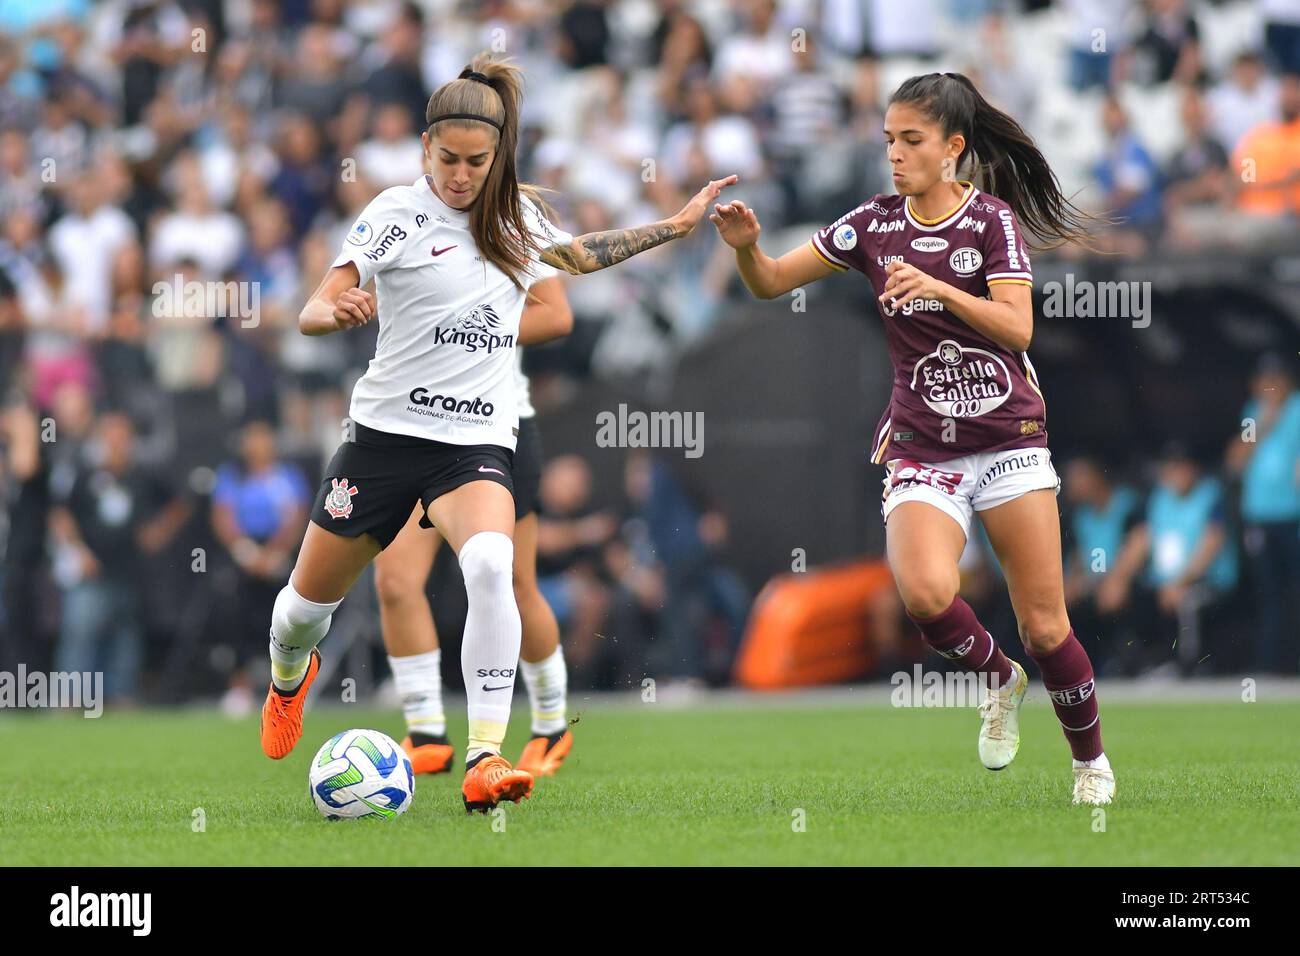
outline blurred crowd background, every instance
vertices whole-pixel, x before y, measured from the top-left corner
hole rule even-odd
[[[319,339],[300,336],[295,319],[359,210],[380,190],[422,174],[421,134],[427,96],[484,48],[511,56],[527,73],[520,176],[548,188],[561,225],[576,234],[669,216],[708,178],[739,173],[737,193],[759,212],[769,253],[784,252],[873,193],[890,191],[881,127],[889,92],[913,73],[961,69],[1037,138],[1069,193],[1117,222],[1096,244],[1133,262],[1248,257],[1295,243],[1300,212],[1300,0],[1058,0],[755,0],[562,2],[337,0],[4,0],[0,20],[0,668],[104,669],[113,698],[161,700],[228,691],[232,708],[259,679],[271,602],[288,575],[321,467],[341,439],[350,388],[373,352],[375,327]],[[1213,455],[1176,444],[1153,427],[1118,460],[1080,450],[1062,465],[1071,607],[1111,673],[1186,673],[1235,667],[1295,673],[1300,663],[1300,405],[1291,350],[1259,356],[1251,377],[1215,399],[1242,428],[1212,433]],[[742,561],[727,498],[706,493],[676,459],[645,452],[620,459],[620,481],[593,488],[592,447],[557,454],[544,475],[541,578],[562,622],[577,686],[623,686],[647,674],[724,683],[754,594],[783,564]],[[577,324],[568,340],[527,353],[542,422],[601,384],[670,407],[675,373],[748,302],[727,249],[709,228],[602,273],[566,281]],[[175,292],[194,282],[258,290],[252,310],[196,308]],[[374,609],[359,592],[334,641],[364,643]],[[1000,593],[995,563],[972,543],[969,593]],[[443,616],[456,604],[453,561],[430,584]],[[1211,632],[1243,616],[1251,622],[1217,648]],[[1067,248],[1034,263],[1084,261],[1095,253]],[[874,479],[860,483],[863,502],[875,498]]]

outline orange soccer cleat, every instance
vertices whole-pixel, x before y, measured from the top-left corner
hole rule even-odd
[[[261,741],[264,754],[273,759],[282,759],[290,753],[302,735],[302,714],[308,690],[320,668],[321,658],[318,650],[312,649],[308,667],[298,688],[290,695],[279,691],[272,682],[262,709],[261,724]]]
[[[410,759],[414,774],[436,774],[450,771],[454,755],[454,747],[447,742],[445,737],[430,738],[430,742],[418,744],[414,743],[412,735],[408,735],[402,742],[401,746]]]
[[[548,736],[539,735],[532,738],[525,747],[517,763],[517,769],[526,771],[535,777],[554,775],[572,748],[573,736],[567,729]]]
[[[505,759],[495,754],[488,754],[480,759],[467,771],[462,788],[463,799],[467,812],[486,812],[494,807],[502,800],[516,802],[530,796],[533,785],[533,776],[525,771],[513,769]]]

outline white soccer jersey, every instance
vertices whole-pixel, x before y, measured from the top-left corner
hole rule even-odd
[[[422,177],[410,186],[396,186],[383,191],[365,208],[348,233],[334,266],[355,263],[362,287],[373,277],[376,282],[379,333],[375,355],[352,391],[351,419],[376,430],[458,444],[494,444],[514,450],[518,419],[515,376],[516,344],[525,297],[504,273],[479,253],[469,229],[470,214],[445,205]],[[532,203],[524,199],[525,221],[541,245],[568,244],[573,237],[545,220]],[[535,259],[533,270],[545,266]]]

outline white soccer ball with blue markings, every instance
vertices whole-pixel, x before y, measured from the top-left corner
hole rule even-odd
[[[309,772],[309,787],[316,806],[327,819],[391,818],[405,812],[413,799],[414,777],[409,757],[392,738],[380,732],[367,729],[351,729],[336,734],[320,748],[313,760]]]

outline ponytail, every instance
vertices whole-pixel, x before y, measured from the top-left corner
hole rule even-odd
[[[900,85],[889,101],[915,105],[940,125],[945,137],[961,132],[967,142],[956,164],[959,171],[969,158],[973,168],[970,175],[980,177],[983,189],[1007,203],[1022,226],[1034,237],[1031,247],[1048,250],[1072,241],[1088,247],[1097,226],[1111,221],[1083,212],[1064,195],[1056,175],[1027,132],[1010,116],[986,101],[969,78],[959,73],[934,73],[912,77]]]
[[[430,138],[445,124],[466,127],[485,126],[497,132],[497,150],[481,191],[470,210],[470,232],[483,256],[506,274],[517,289],[525,290],[520,277],[538,248],[523,217],[522,197],[528,196],[548,218],[550,212],[540,200],[537,187],[518,182],[516,158],[523,72],[508,62],[485,52],[476,55],[458,78],[442,85],[432,94],[425,111]],[[569,271],[577,272],[576,263]]]

